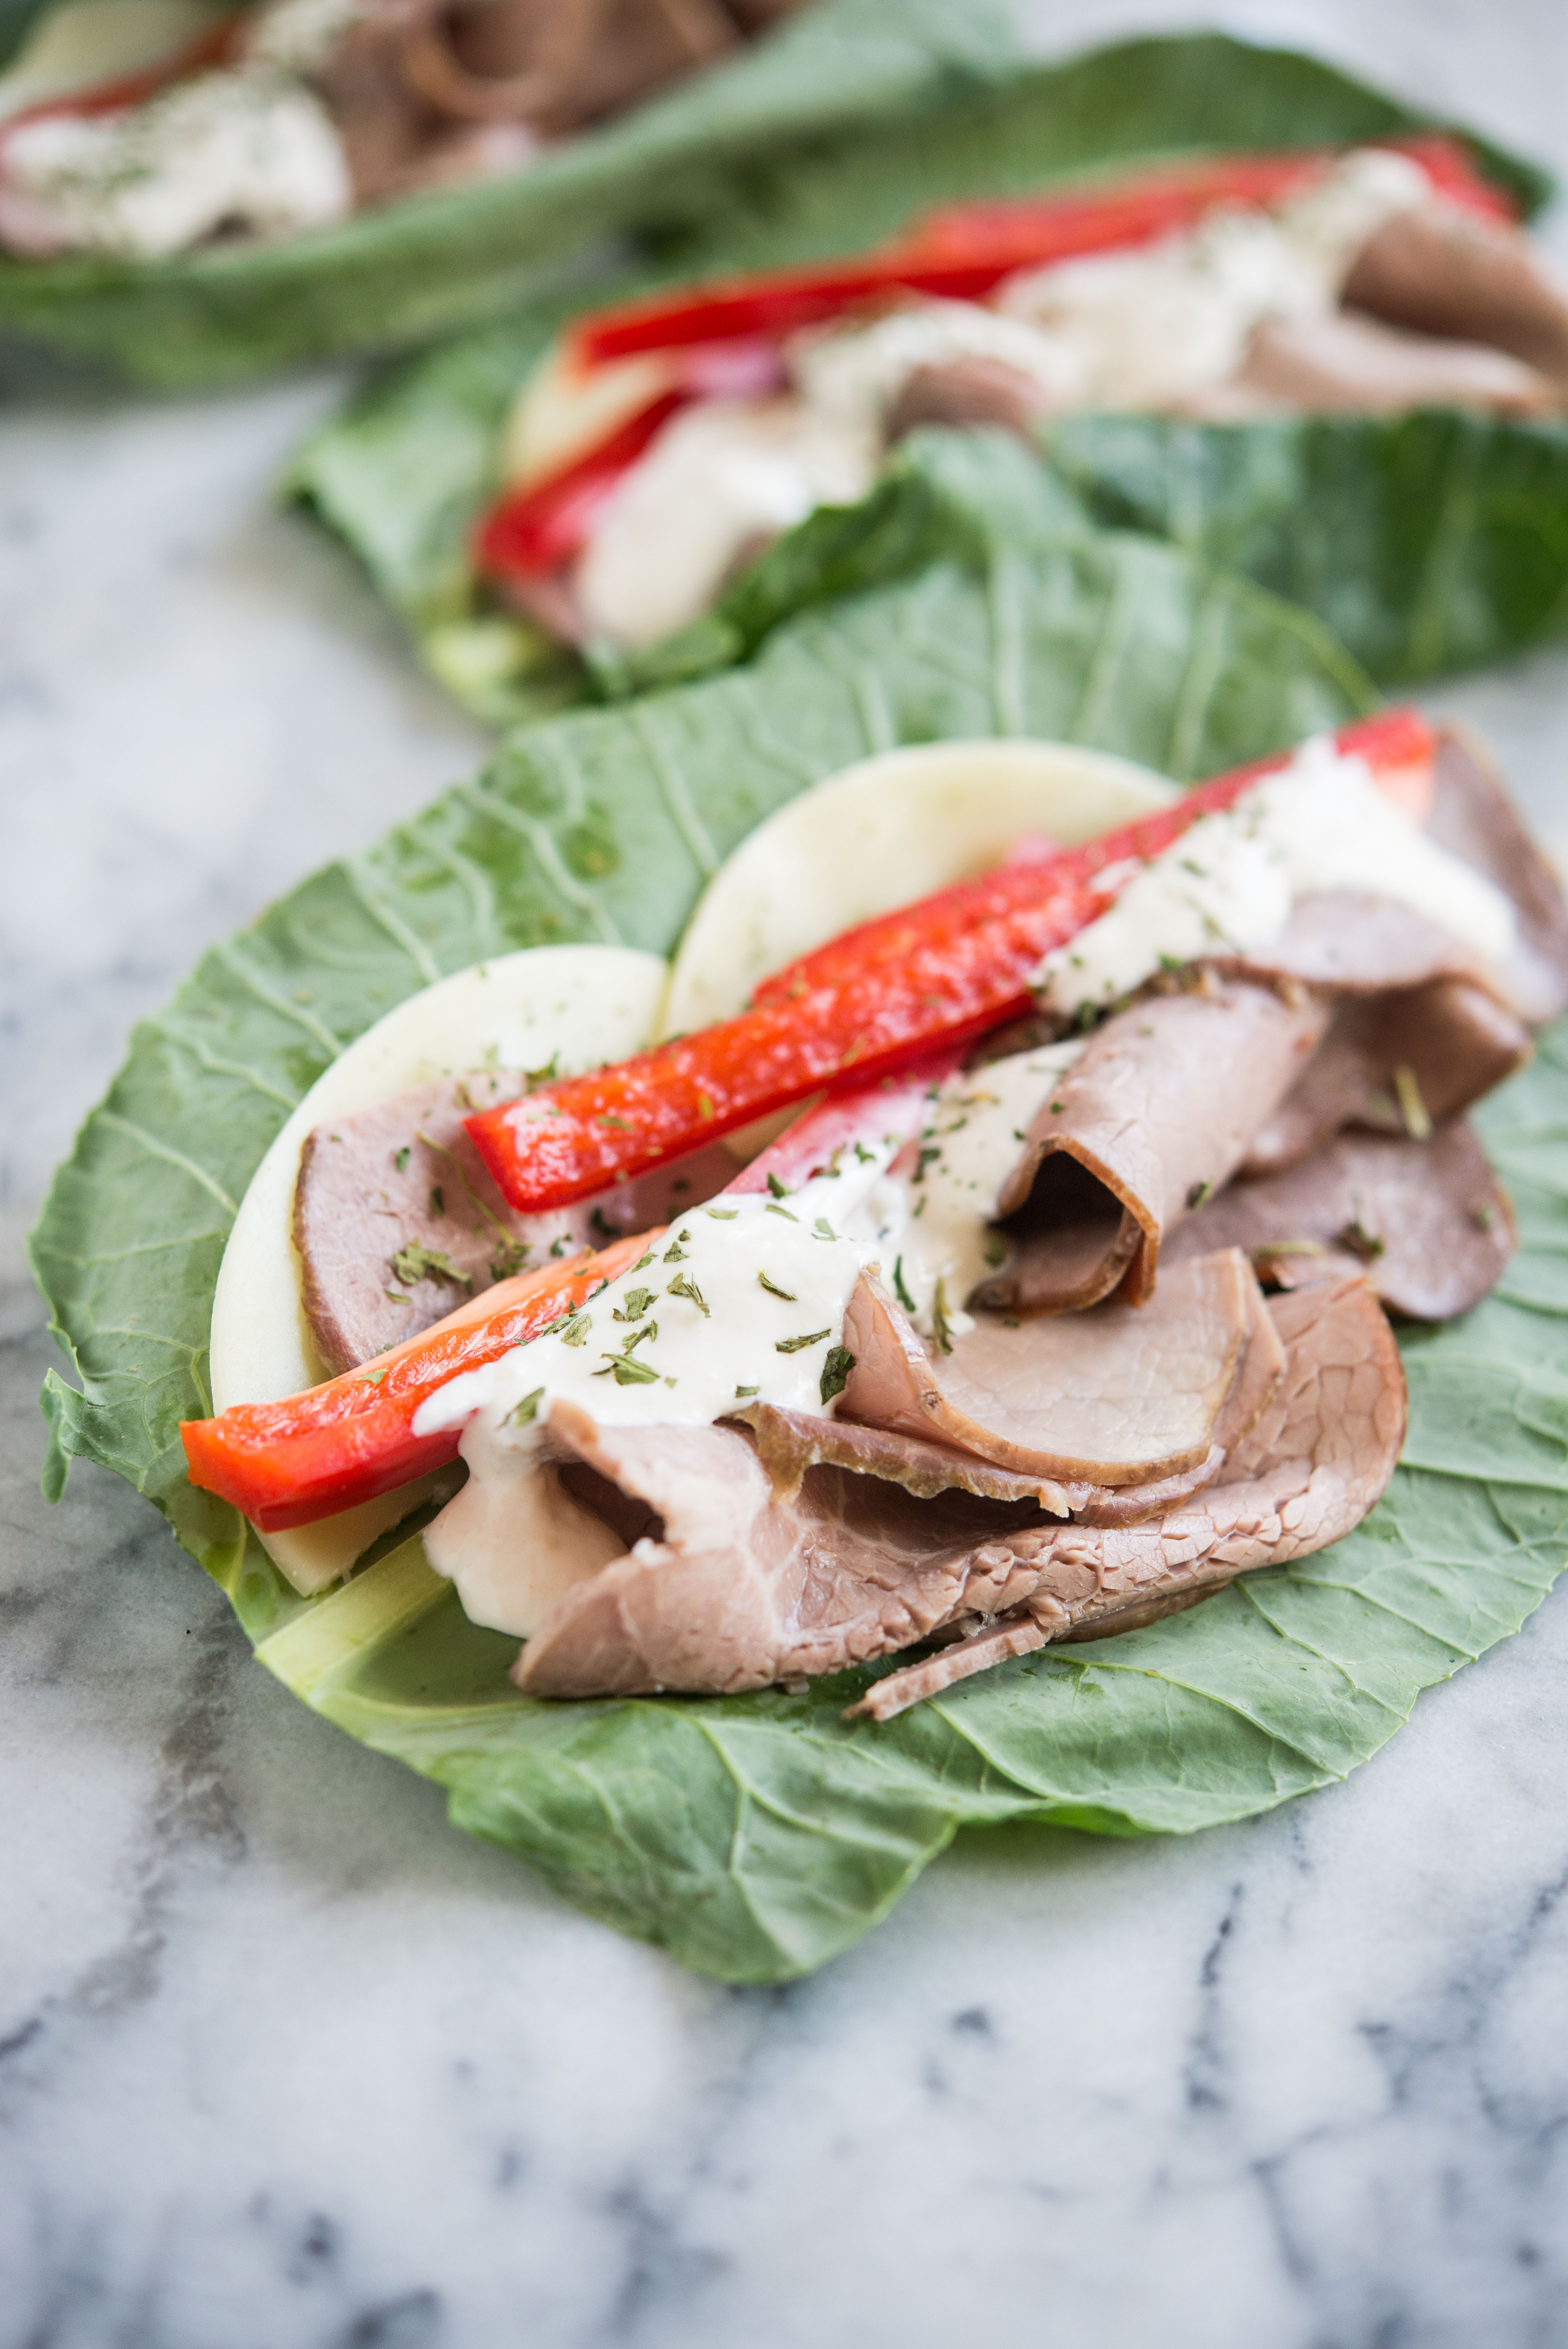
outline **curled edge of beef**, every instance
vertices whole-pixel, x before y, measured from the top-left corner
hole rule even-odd
[[[565,1210],[532,1216],[518,1215],[503,1199],[463,1125],[464,1115],[488,1099],[511,1099],[527,1088],[520,1072],[485,1070],[434,1081],[314,1127],[304,1142],[294,1190],[290,1230],[300,1264],[303,1309],[316,1351],[334,1374],[368,1361],[448,1317],[457,1303],[477,1301],[510,1275],[680,1216],[733,1180],[735,1161],[717,1144]]]
[[[1161,1240],[1199,1200],[1222,1186],[1241,1162],[1254,1133],[1291,1090],[1325,1031],[1328,1011],[1303,991],[1212,978],[1190,991],[1148,995],[1097,1029],[1028,1127],[1019,1157],[998,1191],[998,1220],[1026,1211],[1012,1258],[974,1291],[975,1307],[1023,1316],[1081,1311],[1111,1296],[1142,1306],[1155,1294]]]

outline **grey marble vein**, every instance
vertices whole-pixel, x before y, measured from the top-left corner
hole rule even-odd
[[[79,1469],[57,1512],[37,1496],[44,1314],[20,1270],[20,1237],[51,1167],[117,1063],[133,1019],[158,1008],[189,963],[292,881],[473,768],[480,740],[419,678],[350,566],[266,494],[287,448],[336,390],[320,381],[209,402],[119,406],[23,382],[0,432],[0,2349],[1548,2349],[1568,2341],[1568,1599],[1549,1602],[1518,1640],[1422,1701],[1410,1728],[1344,1787],[1196,1842],[1113,1843],[1045,1832],[970,1835],[861,1949],[811,1982],[767,1993],[723,1991],[583,1920],[505,1857],[449,1831],[438,1791],[341,1738],[253,1667],[222,1603],[129,1489]],[[1552,0],[1245,0],[1207,19],[1320,49],[1568,163],[1568,19]],[[1480,722],[1505,754],[1542,828],[1568,849],[1568,656],[1545,655],[1432,698]],[[1037,0],[1030,17],[1042,49],[1195,16],[1154,0]]]

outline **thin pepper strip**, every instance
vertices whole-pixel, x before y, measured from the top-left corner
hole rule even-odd
[[[1335,159],[1330,150],[1306,153],[1243,155],[1058,196],[990,200],[944,206],[920,218],[905,242],[906,251],[954,259],[1002,254],[1012,241],[1017,266],[1040,264],[1087,250],[1131,244],[1193,224],[1218,203],[1272,208],[1284,202]],[[1418,163],[1436,193],[1459,207],[1492,220],[1513,221],[1517,211],[1505,193],[1480,176],[1469,152],[1456,140],[1436,135],[1379,143]],[[1099,231],[1099,246],[1090,249],[1080,242],[1086,229]]]
[[[903,292],[980,300],[1015,270],[1142,243],[1193,224],[1220,202],[1277,203],[1343,150],[1317,149],[1280,155],[1243,155],[1026,202],[949,207],[928,216],[894,242],[858,260],[751,274],[589,313],[573,327],[569,345],[575,364],[588,367],[644,353],[747,336],[779,336],[828,319],[878,295]],[[1509,216],[1506,200],[1491,189],[1456,141],[1434,139],[1391,142],[1422,166],[1438,192],[1471,209]]]
[[[416,1435],[413,1422],[422,1402],[451,1379],[497,1359],[577,1311],[663,1234],[660,1228],[497,1285],[480,1299],[390,1351],[321,1385],[279,1402],[235,1405],[213,1418],[181,1423],[190,1482],[229,1501],[266,1533],[309,1524],[400,1486],[458,1456],[459,1430]]]
[[[824,1087],[875,1081],[944,1047],[961,1046],[1032,1008],[1031,982],[1046,952],[1064,945],[1102,913],[1113,895],[1096,883],[1108,869],[1159,854],[1202,815],[1229,805],[1262,777],[1287,763],[1288,753],[1216,778],[1161,812],[1049,860],[1007,866],[867,924],[803,957],[759,986],[747,1012],[594,1073],[561,1081],[464,1121],[503,1195],[528,1213],[573,1203],[666,1162]],[[1415,711],[1398,710],[1342,730],[1337,743],[1404,787],[1411,771],[1430,761],[1434,735]]]
[[[662,392],[612,433],[559,471],[500,499],[483,518],[474,542],[475,562],[484,574],[497,578],[546,576],[584,544],[608,499],[668,419],[696,395],[682,388]]]

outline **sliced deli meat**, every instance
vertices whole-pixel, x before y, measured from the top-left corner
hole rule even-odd
[[[1359,248],[1344,285],[1345,302],[1390,324],[1432,336],[1451,336],[1511,353],[1561,386],[1568,386],[1568,294],[1517,230],[1454,205],[1398,208],[1377,226]]]
[[[1481,343],[1404,331],[1351,309],[1319,315],[1266,320],[1254,331],[1237,375],[1191,403],[1187,412],[1205,420],[1230,421],[1278,410],[1318,413],[1399,414],[1422,406],[1472,408],[1515,418],[1545,415],[1562,407],[1562,389],[1550,378],[1516,357]]]
[[[734,1160],[715,1147],[573,1207],[533,1217],[517,1213],[503,1200],[462,1123],[486,1102],[513,1098],[527,1083],[521,1073],[485,1070],[436,1081],[367,1109],[338,1116],[310,1133],[303,1150],[294,1206],[294,1240],[301,1264],[303,1305],[314,1342],[329,1369],[339,1372],[368,1361],[431,1326],[498,1282],[659,1223],[711,1195],[734,1175]]]
[[[1036,1583],[1028,1596],[1005,1610],[974,1609],[971,1636],[877,1682],[851,1711],[882,1722],[981,1669],[1050,1641],[1127,1630],[1191,1604],[1248,1571],[1312,1555],[1354,1529],[1382,1495],[1398,1456],[1407,1423],[1403,1370],[1386,1319],[1367,1283],[1353,1278],[1276,1299],[1272,1307],[1286,1352],[1286,1371],[1274,1399],[1214,1485],[1169,1513],[1137,1526],[1094,1530],[1072,1526],[1013,1539],[1015,1550],[1027,1548]]]
[[[792,1500],[781,1500],[752,1441],[733,1428],[608,1430],[573,1407],[548,1432],[557,1462],[574,1459],[656,1522],[622,1557],[576,1583],[525,1646],[513,1675],[528,1692],[562,1697],[679,1690],[728,1692],[861,1663],[950,1630],[981,1629],[985,1644],[958,1644],[874,1687],[858,1709],[882,1718],[979,1665],[1074,1630],[1189,1602],[1249,1568],[1309,1554],[1357,1524],[1387,1484],[1404,1432],[1404,1381],[1384,1317],[1363,1282],[1354,1280],[1274,1302],[1285,1362],[1276,1391],[1220,1483],[1137,1526],[1054,1526],[1026,1502],[1006,1504],[953,1490],[921,1499],[895,1482],[826,1464],[809,1467]]]
[[[1425,1139],[1435,1124],[1456,1116],[1514,1072],[1531,1055],[1531,1033],[1513,1013],[1466,979],[1446,979],[1372,998],[1348,997],[1336,1006],[1329,1030],[1286,1099],[1253,1137],[1240,1171],[1244,1175],[1278,1172],[1301,1161],[1347,1126]]]
[[[1142,1309],[1106,1303],[1075,1316],[1034,1318],[1016,1325],[987,1314],[944,1353],[929,1346],[877,1278],[864,1275],[851,1297],[843,1341],[855,1361],[837,1408],[843,1418],[949,1444],[1016,1473],[1119,1485],[1140,1484],[1195,1468],[1206,1458],[1252,1334],[1255,1282],[1242,1254],[1225,1250],[1175,1268]]]
[[[1427,836],[1493,884],[1511,901],[1515,916],[1515,940],[1496,974],[1506,1000],[1531,1025],[1542,1025],[1568,1008],[1568,912],[1560,878],[1529,834],[1493,761],[1465,728],[1449,726],[1439,732],[1435,754],[1433,799],[1426,827]]]
[[[1458,1118],[1437,1128],[1428,1140],[1346,1133],[1280,1175],[1234,1183],[1184,1226],[1174,1245],[1175,1256],[1231,1245],[1246,1250],[1264,1278],[1284,1288],[1309,1285],[1359,1268],[1389,1310],[1410,1319],[1437,1321],[1467,1310],[1492,1290],[1515,1249],[1516,1238],[1512,1208],[1470,1126]]]
[[[996,1503],[957,1493],[919,1500],[894,1485],[827,1466],[811,1469],[794,1502],[781,1504],[749,1438],[731,1427],[607,1429],[572,1407],[552,1421],[551,1440],[624,1495],[657,1513],[657,1529],[567,1595],[523,1649],[513,1676],[528,1693],[558,1696],[625,1694],[672,1689],[725,1693],[837,1669],[922,1640],[948,1618],[976,1575],[988,1593],[1008,1591],[1016,1563],[1006,1537],[1040,1518],[1029,1503]]]
[[[1200,1200],[1222,1185],[1241,1162],[1253,1134],[1294,1086],[1324,1034],[1328,1013],[1310,996],[1292,1001],[1267,987],[1218,981],[1207,989],[1150,998],[1104,1022],[1059,1081],[1028,1128],[1024,1146],[996,1200],[999,1218],[1027,1206],[1026,1228],[1011,1260],[976,1290],[977,1303],[1029,1314],[1077,1311],[1114,1293],[1137,1305],[1154,1296],[1161,1237]]]

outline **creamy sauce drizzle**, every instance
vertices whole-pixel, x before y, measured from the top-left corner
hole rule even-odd
[[[573,575],[577,597],[591,633],[632,649],[652,645],[707,611],[744,554],[796,524],[821,503],[855,502],[870,488],[880,451],[873,437],[795,400],[706,401],[676,416],[627,475],[580,557]]]
[[[1037,991],[1047,1007],[1069,1018],[1115,1003],[1165,968],[1222,952],[1258,949],[1283,931],[1296,899],[1326,891],[1350,891],[1388,899],[1419,913],[1488,961],[1502,961],[1513,943],[1515,920],[1510,899],[1474,869],[1439,847],[1376,784],[1364,760],[1342,756],[1326,737],[1306,743],[1285,769],[1264,780],[1229,810],[1202,818],[1164,853],[1129,873],[1124,867],[1100,876],[1116,893],[1114,903],[1068,946],[1045,957],[1036,979]]]
[[[878,1253],[874,1238],[851,1236],[846,1227],[903,1144],[900,1137],[841,1154],[838,1173],[825,1172],[782,1198],[728,1193],[681,1217],[645,1257],[595,1296],[571,1325],[450,1381],[423,1403],[414,1422],[417,1434],[478,1423],[495,1432],[514,1423],[519,1404],[538,1394],[521,1426],[546,1423],[552,1401],[566,1396],[605,1423],[708,1423],[752,1397],[796,1411],[824,1415],[821,1383],[828,1353],[841,1340],[844,1312],[859,1273]]]
[[[917,1140],[902,1153],[850,1225],[852,1231],[876,1242],[885,1279],[923,1335],[959,1337],[975,1326],[963,1303],[1001,1258],[991,1228],[1000,1187],[1016,1161],[1028,1127],[1085,1046],[1076,1040],[1011,1055],[951,1078],[935,1096]]]

